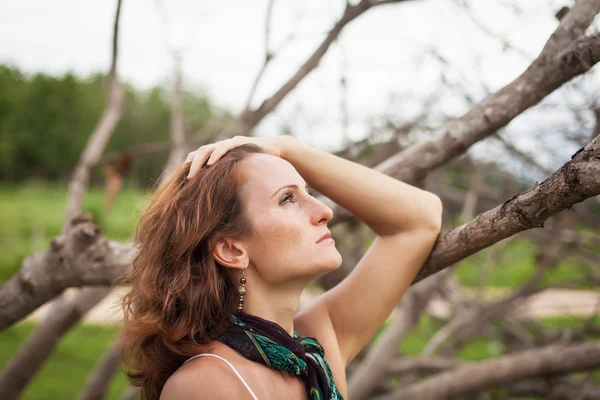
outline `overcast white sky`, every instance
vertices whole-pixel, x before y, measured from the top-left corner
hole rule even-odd
[[[340,75],[343,70],[347,80],[346,102],[348,111],[351,137],[358,138],[365,134],[368,120],[390,110],[390,95],[402,98],[435,91],[439,82],[442,65],[424,56],[425,49],[434,49],[450,62],[449,79],[463,86],[471,80],[476,88],[482,80],[495,91],[520,75],[538,53],[558,23],[553,13],[569,1],[551,0],[513,0],[475,1],[475,16],[484,28],[505,38],[522,51],[503,50],[499,42],[488,37],[461,9],[454,0],[416,0],[403,3],[376,7],[349,24],[321,62],[319,68],[311,73],[257,129],[262,134],[275,134],[285,119],[309,142],[323,148],[333,148],[342,139]],[[218,1],[168,0],[123,0],[120,40],[119,72],[123,79],[142,89],[168,82],[173,69],[166,43],[183,50],[186,90],[205,90],[216,103],[235,112],[241,111],[264,56],[264,27],[267,1],[222,0]],[[0,62],[18,67],[25,71],[58,74],[70,71],[83,76],[108,69],[110,59],[111,31],[117,0],[89,1],[65,0],[0,0]],[[284,47],[267,71],[254,98],[255,106],[275,91],[299,66],[318,45],[341,14],[345,2],[338,0],[289,0],[274,2],[271,45],[278,48],[288,35],[295,33],[296,37]],[[446,110],[460,115],[466,111],[460,102],[446,105]],[[394,114],[411,113],[409,104],[400,102]],[[159,13],[162,3],[170,25],[166,30]],[[514,12],[514,4],[523,12]]]

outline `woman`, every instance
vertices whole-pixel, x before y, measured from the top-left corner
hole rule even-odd
[[[144,398],[165,400],[212,399],[347,399],[346,367],[386,320],[429,255],[440,230],[442,206],[437,196],[355,163],[312,148],[289,136],[270,138],[237,137],[201,147],[190,155],[182,167],[158,189],[155,197],[140,219],[135,238],[139,250],[133,266],[132,289],[125,299],[124,354],[132,381],[143,388]],[[348,277],[297,314],[300,295],[309,282],[339,267],[343,262],[327,227],[333,211],[308,193],[308,184],[365,222],[376,233],[376,239]]]

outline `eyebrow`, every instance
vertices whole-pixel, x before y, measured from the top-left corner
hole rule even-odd
[[[273,195],[270,197],[272,198],[283,189],[288,188],[299,189],[299,186],[295,184],[289,184],[284,186],[283,186],[275,191]],[[305,187],[308,191],[308,185],[306,182]]]

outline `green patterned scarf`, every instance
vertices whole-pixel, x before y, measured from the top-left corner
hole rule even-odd
[[[324,350],[317,340],[313,338],[300,336],[295,332],[292,338],[280,325],[262,318],[241,312],[231,317],[235,326],[217,339],[225,344],[234,349],[248,359],[278,370],[284,370],[303,379],[309,400],[344,400],[334,382],[330,368],[324,357]]]

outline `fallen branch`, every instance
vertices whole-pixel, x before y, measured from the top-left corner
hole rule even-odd
[[[600,342],[594,342],[567,346],[550,346],[509,355],[495,359],[466,365],[438,374],[406,387],[398,389],[390,394],[376,398],[376,400],[386,400],[409,399],[413,400],[426,399],[454,399],[469,393],[504,385],[524,379],[547,374],[555,374],[589,370],[600,367]]]
[[[376,344],[370,349],[362,362],[353,373],[348,385],[349,396],[353,398],[368,398],[388,373],[390,364],[398,355],[392,349],[397,349],[399,345],[413,329],[419,320],[431,298],[430,294],[445,278],[444,274],[439,275],[410,288],[405,295],[400,304],[400,311],[397,318],[393,322],[381,335]]]
[[[470,222],[440,235],[428,260],[421,269],[415,283],[501,240],[534,227],[541,227],[547,218],[586,199],[600,194],[600,135],[584,148],[573,155],[572,159],[546,180],[529,191],[505,201],[502,205],[480,215]],[[99,229],[94,226],[88,216],[74,221],[74,232],[54,238],[50,247],[44,254],[36,254],[25,259],[19,272],[0,287],[0,330],[24,317],[36,308],[55,296],[66,287],[90,285],[112,285],[131,265],[135,252],[131,245],[111,242],[101,236]]]
[[[0,392],[4,400],[17,399],[30,381],[53,351],[62,338],[64,334],[77,324],[82,316],[106,296],[110,289],[103,287],[85,288],[71,300],[63,297],[53,304],[51,318],[46,318],[43,322],[44,329],[38,328],[28,339],[16,355],[12,358],[0,377]]]
[[[78,397],[78,400],[102,400],[104,397],[110,383],[121,364],[121,347],[119,342],[115,342],[105,353],[94,369],[90,374],[84,388]]]
[[[549,39],[541,54],[521,76],[471,109],[462,117],[450,120],[432,134],[431,138],[407,148],[378,165],[375,169],[404,182],[413,183],[421,179],[430,171],[465,153],[468,148],[479,141],[495,133],[524,111],[536,104],[549,94],[574,77],[586,72],[600,60],[600,34],[583,37],[581,33],[590,25],[594,17],[600,10],[600,0],[578,1],[561,22],[559,26]],[[333,209],[335,218],[331,223],[353,219],[352,215],[342,208],[323,198]]]
[[[543,227],[544,223],[549,217],[586,199],[600,194],[600,137],[596,137],[582,149],[575,153],[571,160],[540,184],[536,184],[531,190],[521,195],[517,195],[491,210],[481,214],[472,221],[456,228],[440,236],[428,260],[421,269],[414,282],[416,282],[441,270],[501,240],[520,232],[536,227]]]
[[[111,285],[130,267],[134,257],[134,247],[129,243],[121,243],[109,241],[101,235],[100,230],[92,223],[91,216],[87,215],[73,219],[69,232],[53,239],[45,253],[36,253],[25,258],[18,272],[0,287],[0,331],[23,318],[43,304],[60,294],[65,288],[98,285]]]
[[[101,117],[89,138],[69,185],[69,193],[66,210],[65,219],[63,225],[63,232],[69,228],[71,219],[81,212],[81,208],[89,183],[92,168],[98,163],[111,136],[121,116],[124,100],[124,94],[117,75],[118,43],[118,33],[121,5],[121,0],[118,0],[116,13],[114,22],[112,46],[112,60],[110,70],[107,77],[107,103]]]

